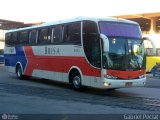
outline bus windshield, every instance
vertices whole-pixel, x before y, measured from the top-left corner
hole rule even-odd
[[[107,52],[103,52],[103,68],[107,69],[122,70],[137,70],[144,69],[145,67],[145,60],[144,47],[141,43],[141,33],[138,25],[123,24],[113,23],[113,25],[112,27],[112,23],[108,23],[102,22],[101,24],[100,22],[100,27],[101,33],[106,35],[108,37],[109,41],[109,51]]]

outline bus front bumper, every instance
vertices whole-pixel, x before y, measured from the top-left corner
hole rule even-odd
[[[107,89],[118,88],[122,88],[137,87],[141,87],[145,85],[146,81],[146,77],[138,79],[127,80],[115,79],[111,79],[103,78],[103,84],[102,82],[103,85],[104,90],[106,88]]]

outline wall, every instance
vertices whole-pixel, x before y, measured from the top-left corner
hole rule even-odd
[[[0,30],[0,49],[4,49],[4,46],[5,34],[6,31],[4,30]]]

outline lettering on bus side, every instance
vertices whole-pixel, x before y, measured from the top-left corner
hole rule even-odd
[[[59,48],[51,47],[47,47],[46,45],[45,50],[45,54],[50,55],[60,55],[60,51]]]

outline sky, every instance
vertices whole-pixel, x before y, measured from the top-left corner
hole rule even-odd
[[[98,17],[103,17],[121,15],[143,13],[160,12],[160,0],[0,0],[1,7],[0,8],[0,19],[3,19],[21,21],[26,23],[41,22],[48,22],[66,19],[73,18],[81,16]]]

